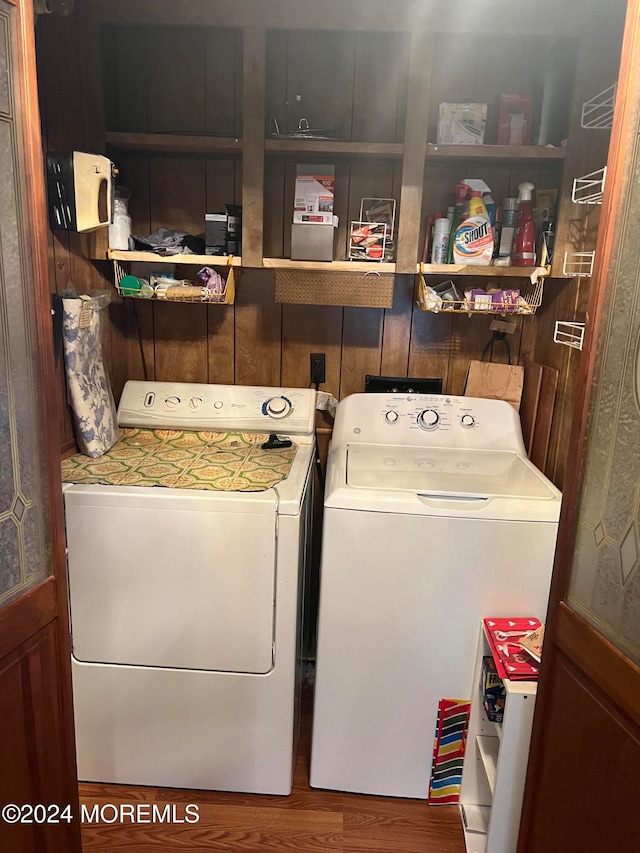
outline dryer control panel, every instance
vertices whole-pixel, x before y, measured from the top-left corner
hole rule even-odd
[[[341,401],[337,409],[332,441],[334,445],[361,443],[371,444],[474,448],[481,449],[524,451],[519,416],[512,406],[503,401],[443,395],[369,394],[353,394]]]
[[[124,388],[118,409],[118,424],[123,427],[182,429],[271,433],[282,433],[298,436],[314,434],[316,391],[311,389],[171,383],[146,381],[128,381]]]

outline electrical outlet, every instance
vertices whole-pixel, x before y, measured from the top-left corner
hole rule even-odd
[[[310,353],[310,383],[313,385],[322,385],[326,380],[325,353]]]

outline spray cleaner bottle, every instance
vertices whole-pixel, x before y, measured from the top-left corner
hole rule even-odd
[[[456,232],[464,216],[465,205],[465,201],[469,192],[468,188],[464,183],[460,182],[454,186],[455,201],[455,205],[452,218],[446,259],[446,263],[450,264],[453,263],[453,245]]]
[[[525,182],[518,185],[519,195],[519,203],[520,213],[516,228],[511,256],[511,266],[534,266],[536,259],[536,230],[533,216],[532,195],[534,184],[529,182]]]
[[[469,203],[469,216],[457,226],[453,239],[453,259],[455,263],[470,265],[489,265],[493,256],[494,244],[494,230],[491,223],[490,218],[482,198],[483,193],[489,194],[491,191],[484,181],[476,179],[466,179],[460,182],[471,191],[471,197]]]

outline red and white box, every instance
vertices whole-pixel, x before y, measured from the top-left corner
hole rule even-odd
[[[484,631],[492,653],[498,674],[502,679],[519,680],[537,680],[539,673],[539,666],[521,646],[518,640],[541,626],[541,621],[534,617],[515,617],[513,618],[487,618],[483,619]]]
[[[501,94],[500,99],[500,105],[497,143],[501,145],[528,145],[531,141],[532,99],[531,95],[510,94]]]
[[[334,166],[317,165],[298,165],[295,188],[294,213],[293,220],[294,224],[309,224],[334,225],[334,214],[335,170]]]

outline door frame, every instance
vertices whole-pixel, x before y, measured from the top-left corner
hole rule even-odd
[[[640,726],[640,669],[565,603],[569,585],[577,528],[584,462],[583,458],[592,385],[594,379],[599,333],[610,274],[615,269],[621,236],[628,224],[626,213],[620,209],[633,180],[632,167],[640,129],[640,0],[628,0],[605,187],[586,322],[584,346],[577,377],[578,390],[569,441],[572,450],[569,456],[545,634],[545,650],[540,675],[519,837],[518,853],[525,853],[535,815],[539,780],[541,776],[551,704],[551,683],[560,654],[567,653],[578,667],[636,726]]]
[[[66,552],[60,464],[59,406],[60,402],[55,375],[48,251],[48,226],[37,80],[33,0],[4,0],[14,7],[15,24],[12,28],[12,46],[14,57],[16,124],[20,140],[20,187],[22,227],[27,235],[27,267],[32,279],[25,285],[33,287],[36,325],[35,339],[39,365],[41,416],[46,433],[41,437],[44,455],[45,494],[48,502],[52,576],[0,610],[0,660],[50,624],[58,622],[53,635],[56,639],[56,667],[62,688],[58,692],[58,711],[62,738],[58,746],[63,777],[66,783],[65,802],[70,804],[74,815],[79,816],[71,676],[71,649],[66,564]]]

